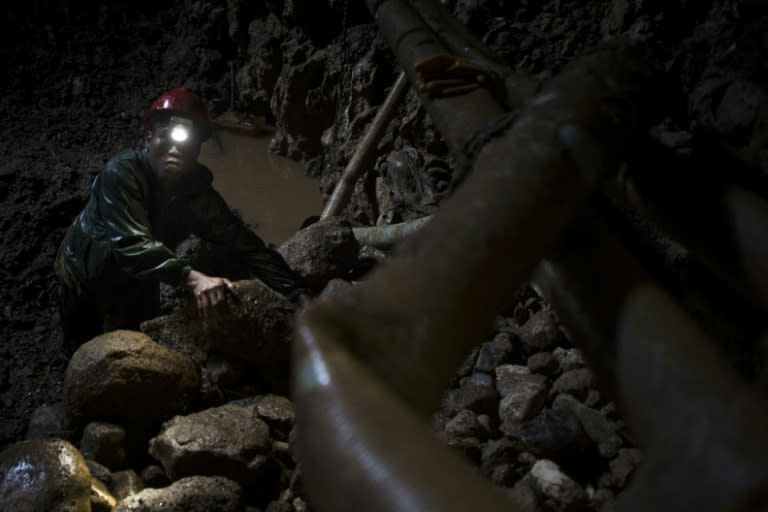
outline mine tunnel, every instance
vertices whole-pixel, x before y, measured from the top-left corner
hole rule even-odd
[[[760,0],[419,0],[119,1],[32,1],[6,5],[2,22],[0,213],[0,512],[491,511],[747,511],[768,509],[768,329],[768,4]]]

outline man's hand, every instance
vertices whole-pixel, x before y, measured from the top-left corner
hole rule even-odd
[[[188,275],[186,281],[186,285],[194,295],[197,303],[198,311],[203,318],[207,318],[211,311],[216,307],[224,302],[226,295],[233,287],[232,283],[228,279],[224,278],[208,276],[195,270],[191,270]]]

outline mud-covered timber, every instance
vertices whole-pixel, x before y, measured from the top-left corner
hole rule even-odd
[[[297,448],[310,498],[320,511],[358,509],[363,495],[369,498],[368,510],[396,510],[399,496],[422,496],[418,507],[399,509],[454,510],[431,499],[442,495],[432,486],[443,488],[447,468],[429,462],[443,460],[443,455],[413,457],[413,439],[405,429],[414,422],[389,423],[388,437],[411,440],[396,446],[370,434],[365,412],[376,408],[378,418],[400,418],[400,400],[418,417],[425,418],[436,408],[440,395],[463,358],[488,329],[495,314],[515,289],[526,281],[539,260],[547,254],[604,175],[616,168],[644,121],[642,117],[652,96],[652,73],[643,57],[631,48],[613,45],[581,59],[557,78],[521,112],[516,124],[485,144],[471,163],[472,174],[417,236],[400,246],[398,255],[345,295],[310,304],[298,318],[294,365],[295,371],[294,394],[299,418],[306,424],[326,423],[322,434],[299,431]],[[458,154],[478,133],[504,113],[487,89],[479,88],[460,96],[433,98],[422,96],[428,112],[453,151]],[[402,68],[413,80],[416,63],[446,50],[404,1],[368,2],[379,24],[395,50]],[[360,389],[334,393],[350,377],[337,374],[346,363],[367,365],[371,380],[359,374],[353,386]],[[460,494],[496,502],[489,488],[489,498],[480,498],[475,487],[460,488],[465,470],[459,468],[449,500]],[[425,479],[410,481],[399,476],[406,466],[409,474],[441,474],[440,481]],[[327,464],[342,468],[336,485],[326,485]],[[383,399],[379,386],[389,388],[397,398]],[[438,452],[447,448],[430,444]]]
[[[396,112],[398,107],[408,88],[409,84],[405,74],[401,72],[381,107],[378,111],[368,130],[344,170],[332,194],[321,213],[321,220],[333,216],[340,215],[350,198],[357,182],[364,173],[370,170],[375,159],[375,150],[387,126]]]
[[[768,505],[768,436],[768,419],[763,402],[729,366],[711,341],[665,291],[658,287],[623,248],[594,221],[582,224],[570,243],[568,238],[539,266],[534,279],[598,371],[601,386],[618,401],[638,442],[646,449],[646,461],[630,487],[618,502],[618,511],[665,510],[730,511],[765,510]]]
[[[421,218],[396,224],[362,228],[358,227],[353,228],[353,232],[355,237],[361,245],[367,245],[379,248],[386,248],[391,247],[405,238],[419,232],[430,220],[432,216],[426,216]]]

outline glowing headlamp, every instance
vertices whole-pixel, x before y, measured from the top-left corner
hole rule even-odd
[[[172,116],[170,119],[169,127],[170,137],[174,142],[181,143],[188,142],[192,135],[193,131],[193,122],[190,120],[182,117]]]

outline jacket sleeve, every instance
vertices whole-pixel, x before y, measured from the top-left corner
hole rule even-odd
[[[179,258],[167,247],[152,236],[148,210],[144,196],[147,192],[142,189],[138,180],[132,172],[121,169],[119,165],[109,165],[100,173],[93,192],[99,196],[99,211],[117,264],[121,271],[141,280],[156,279],[176,286],[184,280],[191,269],[188,261]]]
[[[225,247],[235,255],[241,263],[247,267],[252,274],[273,289],[292,299],[302,293],[306,293],[301,276],[292,269],[278,252],[266,246],[262,240],[248,228],[240,218],[233,213],[223,198],[210,186],[207,191],[197,198],[193,206],[194,216],[193,232],[209,242]]]

